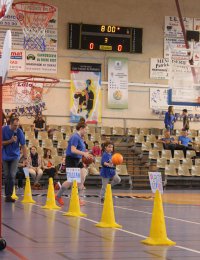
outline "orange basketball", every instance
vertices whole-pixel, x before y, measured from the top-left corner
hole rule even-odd
[[[119,165],[123,163],[123,156],[119,153],[115,153],[112,157],[112,163],[115,165]]]
[[[94,162],[94,158],[93,157],[91,158],[87,158],[83,156],[82,158],[82,162],[87,165],[89,165]]]

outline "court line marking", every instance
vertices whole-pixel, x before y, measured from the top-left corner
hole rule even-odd
[[[122,229],[117,228],[115,229],[125,233],[133,235],[139,237],[143,238],[147,238],[147,237],[140,234],[135,233],[124,229]],[[176,246],[172,246],[174,247],[185,250],[191,252],[195,253],[200,254],[200,251],[185,247],[177,245],[174,245]],[[125,210],[135,211],[147,214],[151,214],[149,215],[153,214],[148,212],[136,210],[125,208],[118,206],[113,206],[117,208],[127,209]],[[96,221],[88,218],[82,217],[80,217],[80,218],[91,222],[97,224],[95,223],[99,223]],[[183,220],[180,219],[181,221],[185,222],[200,224],[200,223],[196,222],[191,222]],[[41,208],[43,207],[41,205],[33,204],[31,205]],[[88,201],[86,201],[93,204],[102,205],[101,203],[97,203]],[[58,210],[55,211],[57,212],[66,213],[66,211]],[[171,218],[175,220],[179,220],[179,219],[173,218]],[[170,218],[172,217],[167,217]]]
[[[136,233],[123,229],[115,228],[116,230],[132,235],[142,238],[146,239],[148,237],[137,233]],[[185,250],[191,252],[195,253],[200,254],[200,251],[185,247],[177,245],[174,245],[176,246],[172,246],[174,247]],[[93,223],[97,224],[98,222],[92,219],[91,219],[84,217],[80,217],[80,218]],[[55,211],[57,212],[66,213],[66,211],[58,210]],[[42,206],[34,204],[32,205],[35,206],[42,208]],[[95,204],[102,205],[99,203],[97,203],[91,202]],[[147,212],[142,212],[145,213]],[[150,214],[149,212],[148,214]]]
[[[164,217],[170,219],[183,222],[197,225],[200,225],[200,222],[196,222],[182,219],[168,216],[166,216]],[[132,211],[146,214],[151,215],[152,215],[152,213],[144,211],[132,209],[119,206],[114,206],[114,208],[118,208],[120,209]],[[84,200],[87,202],[92,204],[103,205],[100,203],[92,202],[87,200]]]

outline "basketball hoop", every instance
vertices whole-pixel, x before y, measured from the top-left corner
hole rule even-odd
[[[1,0],[0,7],[0,21],[6,16],[12,4],[13,0]]]
[[[10,78],[12,80],[4,85],[9,85],[12,89],[12,95],[14,96],[18,103],[27,104],[36,104],[42,102],[43,94],[47,94],[51,88],[55,86],[59,81],[59,80],[55,78],[39,76],[29,75],[21,75],[17,76],[13,76]]]
[[[56,8],[50,5],[44,3],[36,2],[19,2],[17,3],[13,3],[12,6],[17,18],[21,25],[23,30],[24,36],[24,49],[29,49],[33,50],[34,49],[38,50],[45,51],[46,47],[45,38],[45,30],[47,26],[49,21],[52,17],[54,14],[56,10]]]

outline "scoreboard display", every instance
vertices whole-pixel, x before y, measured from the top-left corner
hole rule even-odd
[[[86,50],[103,51],[109,51],[131,53],[142,53],[142,43],[143,29],[141,28],[125,27],[109,25],[98,25],[86,24],[68,23],[68,49]]]

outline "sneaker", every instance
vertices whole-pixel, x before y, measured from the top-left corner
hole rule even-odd
[[[55,199],[62,207],[64,204],[64,202],[61,196],[59,199],[55,194]]]
[[[82,206],[86,205],[86,202],[83,200],[79,199],[80,206]]]
[[[101,198],[101,202],[103,205],[104,201],[104,198]]]
[[[5,202],[9,202],[14,203],[15,201],[15,199],[13,199],[9,196],[8,195],[5,199]]]
[[[60,188],[59,184],[57,182],[54,186],[55,191],[56,190],[59,190]]]

